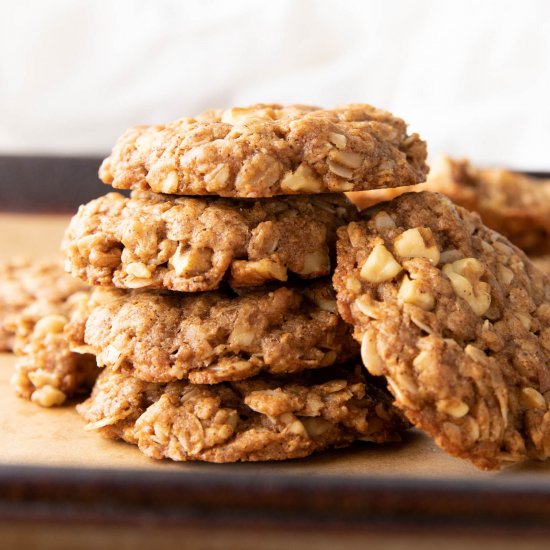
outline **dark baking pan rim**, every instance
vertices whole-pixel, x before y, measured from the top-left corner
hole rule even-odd
[[[98,169],[103,157],[91,156],[87,157],[77,156],[50,156],[0,155],[0,212],[43,213],[74,213],[79,206],[114,189],[101,183],[97,175]],[[525,171],[524,173],[535,177],[550,178],[550,172],[541,172]]]
[[[260,475],[256,472],[232,471],[212,474],[212,470],[188,472],[6,466],[0,469],[0,522],[80,524],[180,526],[258,529],[262,528],[388,532],[458,532],[519,533],[536,536],[550,534],[550,486],[533,480],[494,479],[480,480],[354,476],[293,475],[279,474]]]

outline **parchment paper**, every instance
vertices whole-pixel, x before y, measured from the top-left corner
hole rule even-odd
[[[107,440],[92,432],[85,432],[83,420],[76,414],[73,406],[45,409],[16,397],[9,384],[15,358],[10,354],[0,354],[0,468],[9,465],[31,465],[149,470],[153,469],[178,472],[199,470],[225,474],[229,471],[249,472],[254,475],[270,474],[366,476],[385,476],[391,478],[408,478],[415,477],[445,479],[468,479],[487,480],[502,478],[518,481],[537,479],[538,483],[550,485],[550,462],[514,466],[500,472],[481,472],[467,462],[447,456],[427,437],[415,430],[407,435],[404,442],[381,446],[361,442],[348,449],[326,452],[307,459],[277,463],[224,465],[215,465],[196,463],[173,463],[169,461],[155,461],[144,456],[134,447],[124,443]],[[37,257],[55,253],[68,218],[58,216],[38,216],[0,215],[0,261],[16,254]]]

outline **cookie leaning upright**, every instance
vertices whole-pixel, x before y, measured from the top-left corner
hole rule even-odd
[[[429,433],[443,449],[454,455],[468,459],[481,468],[497,468],[505,463],[550,456],[550,288],[547,278],[507,239],[484,226],[477,215],[455,205],[441,194],[424,192],[404,194],[390,202],[379,204],[363,213],[363,220],[338,230],[337,265],[334,280],[340,313],[355,327],[354,337],[362,344],[362,359],[370,373],[385,376],[398,405],[412,423]]]
[[[193,118],[184,118],[168,124],[133,127],[120,137],[111,154],[102,164],[99,174],[102,181],[120,189],[148,189],[158,193],[188,195],[216,195],[228,197],[258,198],[281,195],[355,191],[416,184],[424,181],[426,173],[426,145],[417,134],[409,135],[404,121],[374,107],[358,104],[329,109],[298,105],[259,104],[249,107],[210,111]]]

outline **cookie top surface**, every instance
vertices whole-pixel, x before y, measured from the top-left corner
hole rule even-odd
[[[119,438],[136,445],[147,455],[157,459],[168,458],[179,461],[190,460],[221,462],[280,460],[303,457],[330,446],[344,446],[358,439],[380,443],[398,440],[399,434],[406,426],[399,413],[391,406],[391,396],[368,381],[363,369],[345,368],[327,368],[314,374],[304,373],[283,377],[263,376],[239,382],[218,384],[213,386],[195,385],[185,381],[162,384],[146,382],[133,377],[125,370],[117,371],[107,368],[100,374],[91,397],[77,409],[88,423],[87,429],[94,429],[111,438]]]
[[[466,160],[458,160],[440,155],[431,165],[427,181],[413,189],[405,187],[353,194],[349,197],[362,209],[382,201],[389,200],[403,193],[411,191],[429,191],[443,193],[459,205],[476,212],[480,215],[484,224],[505,236],[528,254],[550,254],[550,180],[531,177],[503,169],[491,168],[481,169],[473,166]]]
[[[140,188],[162,193],[186,195],[217,195],[231,197],[270,197],[278,195],[338,192],[410,185],[424,181],[426,172],[426,144],[415,134],[408,135],[405,122],[388,113],[367,105],[356,104],[326,110],[315,107],[298,105],[259,104],[248,107],[209,111],[195,118],[184,118],[168,124],[132,127],[118,139],[111,154],[101,165],[99,176],[103,182],[121,189]]]
[[[337,269],[334,278],[340,314],[355,327],[354,337],[362,343],[362,358],[370,373],[385,376],[398,405],[412,423],[429,433],[442,448],[454,455],[469,459],[481,468],[497,468],[503,463],[550,456],[550,365],[550,288],[547,278],[508,240],[483,225],[478,216],[454,205],[443,195],[424,192],[407,194],[364,211],[364,219],[339,230]]]
[[[36,309],[54,307],[63,309],[66,301],[72,294],[86,288],[86,284],[72,278],[64,272],[62,262],[59,258],[51,258],[40,260],[32,260],[21,258],[16,258],[11,261],[0,263],[0,351],[12,349],[14,329],[7,328],[9,324],[13,322],[15,316],[31,305]]]
[[[335,254],[336,228],[356,218],[357,210],[343,194],[328,194],[311,197],[282,197],[264,200],[178,197],[134,190],[130,199],[113,192],[80,207],[67,229],[63,244],[67,268],[74,275],[93,285],[112,286],[123,288],[163,288],[179,291],[192,292],[216,289],[224,279],[235,287],[258,286],[271,281],[287,281],[289,274],[304,278],[320,277],[330,273],[331,259]]]
[[[280,374],[328,366],[358,356],[359,350],[352,338],[350,328],[337,314],[335,298],[329,281],[315,282],[306,288],[282,287],[273,290],[263,289],[238,295],[226,292],[212,292],[195,294],[164,293],[156,291],[134,291],[96,290],[86,308],[74,315],[67,331],[73,350],[95,354],[99,365],[132,368],[135,376],[148,381],[163,382],[188,378],[195,383],[215,384],[222,381],[246,379],[263,371]]]

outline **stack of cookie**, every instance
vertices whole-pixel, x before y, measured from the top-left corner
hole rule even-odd
[[[330,278],[335,260],[336,230],[357,218],[357,211],[342,192],[417,184],[425,179],[426,145],[415,135],[407,135],[405,122],[367,105],[353,105],[328,111],[304,106],[261,105],[213,112],[163,125],[134,127],[122,136],[100,169],[100,179],[116,188],[133,190],[129,198],[113,192],[81,207],[67,230],[64,245],[68,272],[97,288],[81,303],[65,331],[73,351],[93,354],[103,369],[88,400],[78,408],[90,428],[135,444],[150,457],[223,462],[301,457],[329,446],[342,446],[358,439],[380,442],[396,439],[405,425],[384,385],[378,385],[358,363],[359,348],[351,336],[351,328],[339,317]]]

